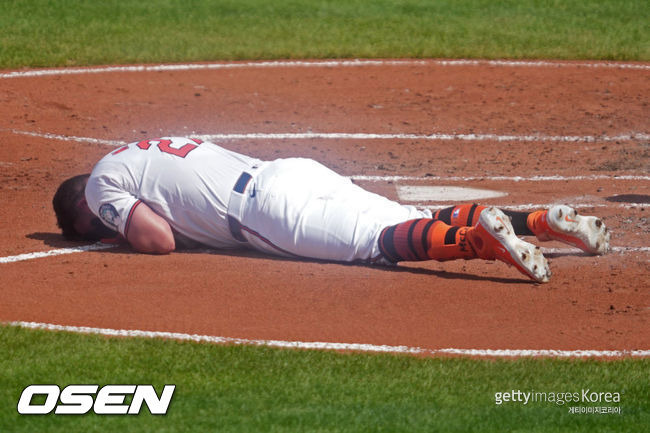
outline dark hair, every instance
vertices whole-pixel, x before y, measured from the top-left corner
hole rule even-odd
[[[80,200],[84,198],[85,188],[89,174],[84,174],[75,176],[64,181],[59,187],[54,195],[52,204],[56,215],[58,225],[61,229],[64,237],[69,240],[80,240],[84,238],[74,229],[75,220],[78,214],[77,207]]]

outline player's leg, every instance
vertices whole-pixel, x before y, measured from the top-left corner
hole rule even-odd
[[[523,236],[536,236],[540,241],[557,240],[577,247],[587,252],[595,254],[605,254],[609,249],[610,234],[608,229],[598,217],[579,215],[575,209],[565,205],[554,205],[550,209],[531,212],[525,212],[506,210],[502,210],[510,219],[516,235]],[[433,218],[454,226],[474,226],[478,221],[480,215],[485,207],[475,204],[462,204],[439,210],[433,214]]]
[[[508,217],[497,208],[487,208],[481,212],[474,227],[451,226],[440,220],[426,218],[411,220],[384,228],[379,236],[378,245],[384,257],[390,262],[428,260],[444,261],[458,259],[476,259],[499,260],[514,266],[524,274],[539,282],[547,282],[551,274],[547,263],[538,247],[523,241],[517,237]]]
[[[240,222],[248,243],[256,249],[274,254],[338,261],[370,261],[381,256],[377,243],[377,237],[384,227],[415,218],[431,218],[431,211],[419,210],[412,206],[405,206],[382,196],[369,192],[313,160],[297,158],[290,158],[269,163],[255,179],[255,197],[248,197]]]
[[[451,226],[442,221],[426,218],[421,218],[403,222],[384,228],[381,233],[378,241],[380,250],[385,258],[390,262],[396,263],[402,261],[419,261],[432,260],[443,261],[461,259],[471,259],[479,257],[468,243],[467,234],[471,227]]]

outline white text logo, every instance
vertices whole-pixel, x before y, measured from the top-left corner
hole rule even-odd
[[[25,388],[20,397],[17,408],[19,413],[24,415],[31,414],[41,415],[50,413],[54,410],[55,414],[83,415],[92,410],[95,414],[132,415],[138,415],[144,403],[148,407],[151,414],[156,415],[166,414],[175,389],[175,385],[165,385],[159,398],[153,385],[106,385],[101,388],[97,385],[69,385],[61,390],[58,385],[30,385]],[[45,402],[34,403],[34,396],[45,396]],[[133,395],[130,404],[125,404],[125,400],[128,395]]]

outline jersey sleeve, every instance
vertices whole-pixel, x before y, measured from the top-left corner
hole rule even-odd
[[[127,236],[131,218],[135,210],[141,202],[134,194],[130,192],[128,187],[115,176],[109,176],[93,171],[86,185],[85,194],[88,205],[91,211],[108,227],[119,232],[125,237]]]

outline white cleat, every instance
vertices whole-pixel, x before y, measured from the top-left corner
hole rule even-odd
[[[483,210],[476,225],[473,230],[468,231],[468,238],[470,243],[479,257],[484,259],[491,260],[497,259],[515,267],[524,274],[539,283],[548,282],[551,276],[551,272],[547,261],[538,247],[522,240],[517,237],[509,217],[497,208],[491,207]]]
[[[556,205],[549,209],[546,217],[548,229],[544,234],[550,239],[561,241],[567,243],[587,252],[594,254],[604,254],[608,252],[610,248],[610,239],[611,235],[609,230],[599,218],[592,216],[582,216],[574,209],[566,205]]]

